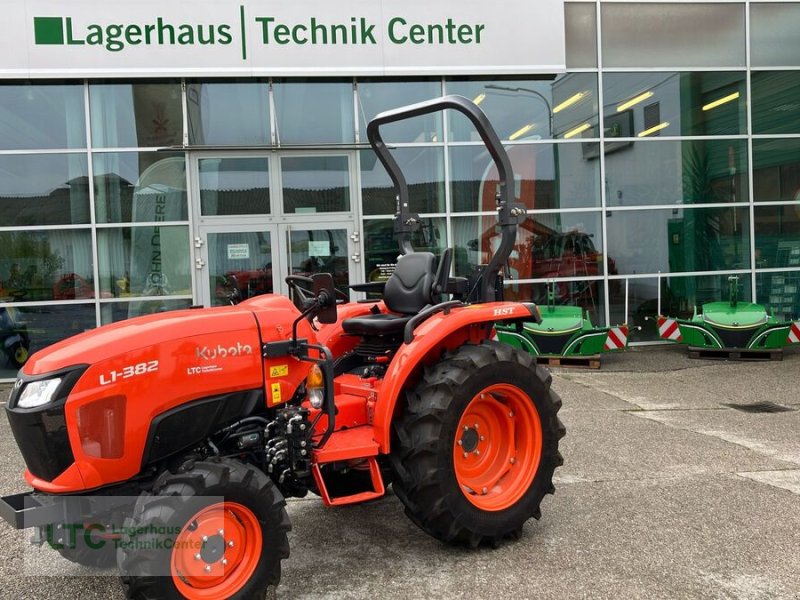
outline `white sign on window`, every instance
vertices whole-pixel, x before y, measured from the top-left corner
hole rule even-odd
[[[308,241],[308,252],[309,256],[327,257],[330,256],[330,241]]]
[[[238,244],[227,244],[227,256],[229,260],[235,260],[250,259],[250,251],[249,244],[245,243]]]

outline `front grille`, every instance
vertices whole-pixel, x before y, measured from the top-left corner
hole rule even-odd
[[[49,374],[45,376],[29,377],[23,376],[23,385],[17,386],[13,389],[6,408],[6,412],[12,432],[28,469],[34,476],[45,481],[52,481],[74,463],[74,457],[69,439],[65,416],[65,405],[67,397],[77,381],[86,369],[86,365],[64,371]],[[31,381],[44,379],[61,376],[63,380],[50,403],[44,406],[30,409],[18,408],[16,403],[25,385]]]

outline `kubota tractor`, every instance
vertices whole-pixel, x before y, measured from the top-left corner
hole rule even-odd
[[[339,299],[329,274],[287,277],[296,301],[280,295],[262,295],[232,306],[169,312],[112,324],[65,340],[33,355],[19,374],[7,404],[9,422],[27,466],[25,478],[34,491],[2,498],[0,514],[16,528],[36,527],[37,538],[77,563],[118,563],[129,599],[185,598],[201,600],[263,597],[268,586],[278,584],[282,560],[288,556],[286,497],[317,493],[326,505],[350,504],[381,497],[390,481],[408,516],[424,531],[445,542],[473,547],[518,537],[529,517],[539,518],[543,495],[553,492],[552,473],[563,462],[557,446],[565,431],[557,416],[561,401],[550,389],[550,376],[530,355],[493,340],[495,322],[518,323],[541,319],[535,305],[502,301],[501,272],[526,210],[512,198],[514,179],[506,153],[484,114],[466,98],[450,96],[382,113],[368,125],[368,139],[396,185],[399,206],[394,225],[402,250],[394,272],[382,288],[382,300],[347,303]],[[477,279],[450,278],[452,253],[414,252],[409,240],[420,218],[409,212],[407,183],[379,133],[381,125],[446,109],[461,111],[474,123],[496,164],[502,184],[497,206],[502,242]],[[128,511],[122,527],[113,526]]]

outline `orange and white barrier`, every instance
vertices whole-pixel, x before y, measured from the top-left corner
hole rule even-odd
[[[604,345],[604,349],[610,351],[619,350],[623,349],[627,346],[628,328],[625,324],[617,327],[613,327],[609,329],[606,340]]]
[[[679,325],[676,319],[659,316],[658,321],[659,334],[661,338],[671,341],[680,342],[682,338]]]
[[[800,343],[800,321],[794,321],[791,325],[787,341],[790,344]]]

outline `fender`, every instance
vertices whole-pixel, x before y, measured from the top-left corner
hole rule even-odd
[[[408,381],[431,355],[437,361],[442,350],[454,348],[467,341],[477,343],[489,338],[491,329],[486,324],[503,321],[533,320],[539,322],[541,318],[538,308],[534,304],[510,302],[492,302],[453,308],[449,313],[437,313],[416,327],[413,341],[400,347],[385,374],[376,404],[373,424],[375,441],[379,444],[382,453],[388,453],[390,449],[391,426],[397,402]]]

